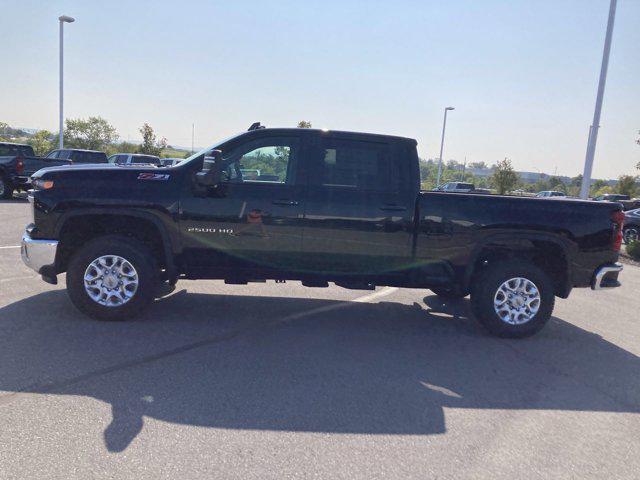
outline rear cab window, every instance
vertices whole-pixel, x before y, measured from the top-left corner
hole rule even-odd
[[[319,155],[315,155],[315,160],[312,165],[310,179],[312,185],[333,189],[347,189],[365,191],[380,191],[395,192],[399,190],[400,172],[399,164],[394,158],[390,144],[383,142],[334,138],[319,138]]]

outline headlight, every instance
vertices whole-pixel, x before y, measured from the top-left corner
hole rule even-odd
[[[53,180],[49,180],[37,179],[32,181],[32,184],[35,190],[45,190],[53,188],[54,184]]]

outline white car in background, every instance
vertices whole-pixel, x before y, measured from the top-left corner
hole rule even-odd
[[[108,162],[114,164],[123,165],[142,164],[151,165],[162,166],[159,157],[151,155],[142,154],[124,153],[120,153],[112,155],[108,158]]]
[[[465,182],[448,182],[443,185],[435,189],[438,191],[460,193],[467,193],[475,191],[475,185],[471,183]]]
[[[536,194],[535,197],[540,198],[565,197],[566,197],[566,194],[562,192],[558,191],[541,191]]]

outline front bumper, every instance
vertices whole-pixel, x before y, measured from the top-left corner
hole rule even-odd
[[[617,263],[601,265],[595,272],[591,284],[591,288],[594,290],[600,290],[606,288],[611,288],[620,286],[620,282],[618,280],[618,273],[624,269],[621,263]]]
[[[54,269],[58,244],[58,240],[46,240],[32,239],[29,233],[26,231],[23,235],[21,245],[21,256],[24,264],[35,271],[40,274],[49,276]]]

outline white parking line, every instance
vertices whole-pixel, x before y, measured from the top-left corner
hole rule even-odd
[[[361,303],[366,303],[378,298],[391,294],[399,289],[395,287],[386,287],[377,292],[350,300],[344,301],[337,303],[316,308],[306,311],[295,313],[273,322],[271,324],[276,324],[288,322],[319,313],[324,313],[338,309],[344,308],[354,304],[354,302]]]
[[[14,245],[10,246],[0,246],[0,249],[17,249],[21,248],[20,245]]]
[[[351,301],[355,302],[366,303],[377,298],[388,295],[398,290],[398,287],[386,287],[377,292],[364,296],[355,299]]]

